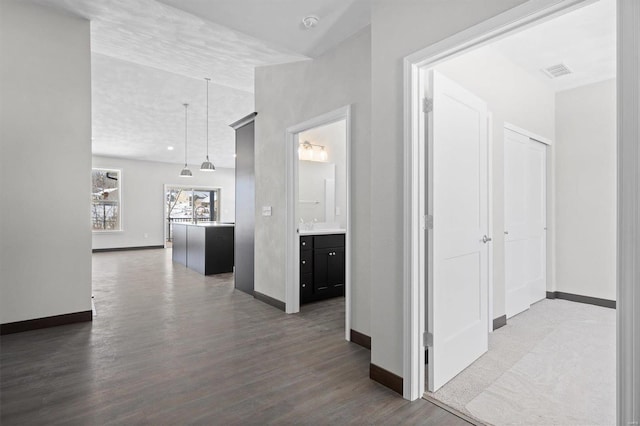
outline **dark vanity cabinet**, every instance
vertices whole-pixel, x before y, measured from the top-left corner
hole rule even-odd
[[[330,235],[309,235],[300,237],[300,304],[344,295],[345,279],[345,234],[332,234]]]

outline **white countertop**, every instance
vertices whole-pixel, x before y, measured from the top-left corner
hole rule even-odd
[[[320,235],[341,234],[346,234],[346,230],[344,229],[314,229],[310,230],[299,230],[299,234],[303,236],[314,235]]]
[[[172,222],[172,225],[199,226],[197,227],[234,227],[234,223],[222,222],[218,222],[202,221],[197,223],[191,222]]]

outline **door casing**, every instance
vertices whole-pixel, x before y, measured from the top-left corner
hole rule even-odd
[[[424,360],[423,341],[425,308],[424,303],[424,252],[420,250],[425,218],[423,198],[425,169],[420,153],[425,134],[422,99],[424,92],[423,70],[462,52],[481,46],[522,28],[589,4],[593,0],[531,0],[405,57],[404,62],[404,265],[403,397],[411,401],[420,398],[424,392]],[[618,88],[617,112],[618,120],[618,201],[617,310],[617,424],[638,424],[640,417],[640,369],[634,367],[640,363],[640,337],[637,332],[640,327],[640,315],[634,315],[640,308],[640,289],[635,285],[640,278],[640,175],[640,148],[637,142],[640,138],[640,64],[637,60],[640,43],[640,3],[635,0],[617,0]]]
[[[286,129],[285,135],[286,147],[286,198],[287,202],[285,224],[286,222],[286,234],[285,309],[288,314],[299,312],[300,308],[299,270],[300,264],[299,235],[297,231],[296,214],[297,204],[295,186],[298,179],[298,142],[297,137],[299,133],[324,125],[344,120],[346,124],[346,204],[344,213],[346,217],[345,254],[345,340],[350,340],[351,320],[351,268],[352,260],[351,209],[350,205],[351,187],[351,105],[345,106],[308,120]]]

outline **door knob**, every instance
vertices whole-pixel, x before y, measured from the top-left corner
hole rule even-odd
[[[488,237],[485,234],[482,239],[482,242],[486,244],[487,242],[492,241],[492,238]]]

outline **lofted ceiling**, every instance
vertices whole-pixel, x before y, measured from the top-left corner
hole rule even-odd
[[[164,3],[209,20],[306,56],[315,57],[330,49],[370,24],[370,0],[200,0],[158,0]],[[314,29],[306,29],[302,22],[303,18],[311,15],[320,19]]]
[[[616,77],[616,0],[600,0],[593,3],[529,28],[491,44],[490,46],[557,91],[566,90]],[[573,73],[551,79],[540,70],[561,63],[565,64]]]
[[[210,140],[211,159],[217,167],[234,167],[235,139],[229,124],[253,111],[254,69],[259,66],[303,60],[308,57],[153,0],[33,0],[91,20],[92,80],[92,142],[94,154],[154,161],[183,163],[184,120],[182,103],[191,103],[190,134],[194,135],[188,154],[195,164],[201,162],[205,151],[204,139],[205,77],[211,77]],[[168,151],[166,146],[175,146],[174,151]]]

